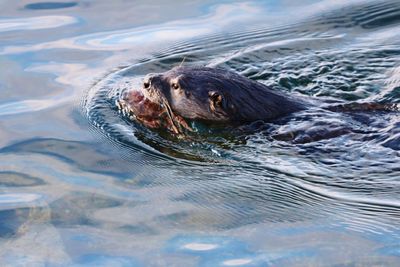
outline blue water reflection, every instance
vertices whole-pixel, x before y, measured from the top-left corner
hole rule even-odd
[[[254,123],[255,132],[233,138],[217,137],[211,141],[175,140],[126,121],[115,108],[114,98],[120,88],[136,88],[146,73],[162,71],[181,64],[214,66],[226,68],[317,104],[326,101],[370,101],[399,103],[400,95],[400,4],[396,0],[380,1],[376,0],[238,1],[109,1],[4,1],[0,4],[0,262],[7,266],[382,266],[398,266],[400,262],[400,153],[399,113],[334,113],[312,108],[287,119],[269,123]],[[271,140],[271,133],[293,132],[300,135],[310,129],[318,134],[333,126],[354,129],[350,134],[309,142],[295,143]]]
[[[61,16],[52,15],[48,16],[43,16],[24,18],[11,18],[7,19],[3,18],[0,18],[0,32],[15,31],[20,31],[35,30],[56,28],[65,26],[77,23],[79,21],[75,17],[67,16]]]
[[[139,264],[138,264],[136,260],[130,257],[119,256],[109,256],[102,254],[86,254],[81,257],[77,260],[75,264],[69,265],[68,263],[68,266],[106,266],[131,267],[135,267],[144,266]]]
[[[279,249],[275,249],[268,251],[257,252],[251,250],[251,245],[242,241],[229,237],[203,236],[178,236],[169,241],[167,249],[170,253],[188,254],[199,259],[199,266],[263,266],[278,265],[288,259],[302,260],[300,258],[309,258],[317,255],[318,249],[311,249],[305,248],[297,250],[280,251]]]

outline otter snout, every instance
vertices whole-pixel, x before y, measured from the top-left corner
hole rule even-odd
[[[143,82],[143,88],[145,89],[149,89],[152,83],[152,76],[147,75],[147,76],[144,77]]]
[[[152,73],[147,75],[146,75],[143,80],[143,84],[142,85],[143,89],[148,90],[159,88],[161,88],[162,84],[162,78],[160,74],[156,74]]]
[[[118,100],[118,101],[120,105],[124,105],[130,107],[136,105],[142,101],[144,100],[144,96],[140,91],[136,90],[128,89],[126,89],[122,91]]]
[[[158,103],[160,103],[165,94],[164,92],[164,88],[165,82],[163,79],[162,74],[148,74],[143,78],[142,89],[141,89],[145,97],[146,97],[152,101]]]

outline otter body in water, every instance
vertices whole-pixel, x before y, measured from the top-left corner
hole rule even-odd
[[[150,74],[145,77],[141,89],[124,91],[117,103],[118,107],[128,114],[130,118],[134,118],[151,128],[166,128],[175,133],[181,133],[184,129],[191,130],[186,120],[199,120],[212,123],[235,125],[258,120],[269,121],[306,108],[307,104],[288,95],[274,90],[267,86],[230,71],[216,68],[202,67],[176,67],[166,72],[157,74]]]
[[[260,120],[269,121],[312,107],[322,108],[327,111],[340,112],[393,111],[399,111],[399,104],[360,103],[356,102],[331,104],[321,103],[314,105],[312,101],[306,101],[299,97],[295,98],[285,93],[274,90],[263,84],[249,79],[236,73],[222,69],[205,67],[177,67],[163,73],[150,74],[145,77],[141,88],[124,91],[117,101],[117,105],[130,119],[138,121],[150,128],[167,129],[176,134],[181,134],[187,131],[193,131],[188,121],[202,121],[207,123],[234,126]],[[347,127],[339,129],[332,126],[334,130],[326,129],[317,132],[316,137],[306,139],[315,140],[320,139],[335,133],[339,135],[350,131]],[[275,134],[276,139],[282,139],[296,140],[296,133]],[[328,132],[321,137],[320,132]]]

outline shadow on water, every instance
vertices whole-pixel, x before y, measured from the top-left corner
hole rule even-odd
[[[36,2],[38,3],[33,3],[25,5],[24,8],[30,10],[40,10],[57,9],[61,9],[73,7],[78,5],[78,3],[76,2]]]

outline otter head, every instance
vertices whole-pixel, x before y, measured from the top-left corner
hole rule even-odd
[[[120,105],[139,120],[149,127],[158,128],[166,127],[176,133],[180,133],[184,129],[191,130],[186,121],[191,120],[200,120],[213,123],[226,123],[235,124],[260,120],[271,120],[303,108],[302,103],[291,100],[288,96],[275,91],[264,85],[230,71],[216,68],[200,67],[177,67],[163,73],[149,74],[144,78],[141,90],[134,93],[129,91],[124,93]]]
[[[224,122],[230,120],[229,110],[233,108],[228,103],[228,96],[224,90],[225,85],[221,78],[221,76],[217,74],[215,69],[203,67],[177,67],[166,72],[158,74],[149,74],[144,78],[142,92],[151,101],[166,106],[166,108],[170,108],[173,113],[187,119],[198,120],[203,120],[213,122]]]
[[[136,119],[148,127],[153,128],[166,128],[175,133],[181,133],[185,130],[192,130],[186,120],[201,120],[216,123],[226,122],[232,119],[231,113],[234,109],[233,105],[229,103],[229,92],[225,90],[227,84],[226,77],[220,75],[221,70],[203,67],[177,67],[163,73],[149,74],[143,79],[142,87],[138,90],[129,90],[122,93],[120,98],[117,102],[117,106],[131,119]]]

